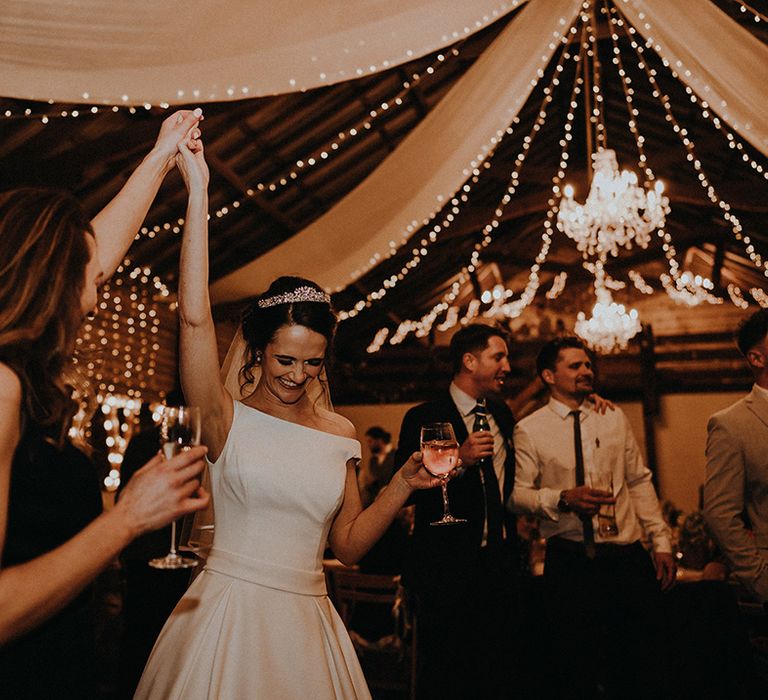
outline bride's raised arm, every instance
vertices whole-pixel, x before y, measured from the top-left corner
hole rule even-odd
[[[232,400],[220,381],[217,345],[208,289],[208,182],[209,176],[198,132],[188,144],[181,143],[176,160],[189,194],[181,251],[179,283],[180,365],[181,381],[186,403],[200,407],[202,415],[202,441],[208,447],[210,460],[216,460],[221,452],[233,418]]]
[[[179,110],[164,120],[153,148],[135,169],[116,196],[92,219],[91,223],[98,245],[98,252],[104,279],[108,279],[123,259],[146,215],[165,176],[174,166],[179,143],[188,139],[191,131],[196,130],[202,117],[202,110],[198,108],[194,110]]]

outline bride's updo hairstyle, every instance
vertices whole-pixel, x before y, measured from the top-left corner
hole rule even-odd
[[[253,368],[259,364],[267,344],[271,342],[280,328],[295,325],[303,326],[324,336],[327,341],[326,358],[329,356],[337,324],[337,318],[332,308],[328,294],[314,282],[300,277],[284,276],[273,281],[268,290],[254,300],[242,317],[242,333],[247,346],[245,363],[240,371],[241,389],[254,382]]]

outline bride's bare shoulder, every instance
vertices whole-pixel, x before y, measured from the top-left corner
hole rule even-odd
[[[318,410],[320,418],[330,427],[327,429],[335,434],[353,439],[357,439],[357,433],[354,425],[347,418],[327,409],[322,408]]]

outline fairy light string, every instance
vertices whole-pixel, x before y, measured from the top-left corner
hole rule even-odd
[[[107,113],[117,113],[124,110],[130,114],[135,114],[143,109],[149,111],[156,108],[163,110],[169,109],[170,105],[165,102],[157,104],[145,103],[141,106],[97,105],[91,105],[84,103],[67,108],[41,112],[28,107],[15,110],[8,107],[0,108],[0,120],[15,120],[38,121],[45,125],[49,124],[52,120],[73,119]],[[91,96],[85,92],[82,97],[86,100]],[[54,100],[48,100],[48,105],[54,105]]]
[[[750,293],[755,301],[763,308],[768,308],[768,295],[763,289],[754,287],[750,289]]]
[[[619,26],[623,28],[630,42],[638,57],[638,64],[644,71],[652,88],[652,93],[659,101],[665,112],[665,118],[672,126],[673,131],[678,135],[687,153],[686,157],[696,171],[699,182],[711,202],[719,208],[723,217],[730,227],[734,236],[743,246],[750,260],[768,278],[768,261],[763,261],[762,256],[756,252],[749,236],[743,232],[743,228],[737,216],[732,213],[730,204],[718,195],[716,190],[710,181],[696,153],[695,144],[689,136],[687,129],[679,124],[673,113],[669,99],[660,88],[655,76],[655,70],[651,69],[644,57],[644,49],[635,39],[636,29],[630,25],[623,16],[617,19]],[[648,43],[655,45],[658,53],[660,48],[649,36]],[[679,79],[677,72],[670,68],[673,77]],[[669,62],[663,59],[664,66],[669,67]],[[620,13],[619,9],[614,5],[614,9]]]
[[[676,251],[670,235],[665,229],[660,229],[658,233],[662,240],[662,248],[669,266],[669,275],[661,275],[660,280],[665,291],[676,303],[692,306],[702,303],[721,304],[723,300],[713,294],[713,286],[710,280],[688,272],[680,273]],[[631,87],[631,80],[624,70],[618,45],[617,27],[625,28],[623,20],[615,15],[616,10],[608,7],[607,0],[604,0],[604,13],[610,17],[612,26],[611,33],[614,55],[614,62],[619,70],[630,115],[630,129],[635,136],[642,161],[648,164],[641,147],[644,141],[637,128],[632,116],[637,117],[638,113],[632,102],[633,89]],[[641,293],[650,294],[653,290],[636,271],[630,270],[629,275],[636,287]],[[638,66],[655,78],[656,71],[648,66],[643,55],[643,47],[629,39],[638,52]],[[661,93],[657,84],[652,84],[655,96]],[[648,166],[645,173],[651,178],[655,177]],[[731,148],[738,141],[731,135]],[[686,91],[691,94],[690,88],[686,87]],[[720,130],[728,136],[727,130]],[[734,295],[729,295],[732,301]],[[674,78],[679,79],[675,73]]]
[[[644,174],[647,183],[654,183],[656,178],[648,160],[645,150],[645,138],[641,133],[638,125],[639,111],[634,102],[634,90],[631,79],[626,70],[622,59],[617,28],[620,24],[620,20],[613,15],[613,8],[609,8],[608,0],[603,0],[603,13],[611,20],[610,33],[612,45],[612,62],[616,68],[620,79],[628,113],[628,127],[634,138],[638,153],[638,166]],[[674,280],[678,279],[680,266],[677,257],[677,253],[671,236],[664,226],[657,230],[657,235],[661,239],[662,249],[668,264],[670,277]],[[644,290],[651,289],[644,282],[638,286],[638,282],[633,278],[636,287],[643,293],[651,293]]]
[[[747,299],[745,299],[740,288],[733,284],[728,284],[727,289],[728,294],[733,305],[740,309],[745,310],[749,307],[749,303]]]
[[[129,387],[127,393],[129,397],[139,396],[148,388],[157,369],[157,357],[160,347],[158,340],[160,317],[158,310],[158,300],[168,298],[171,294],[160,277],[153,274],[150,267],[136,265],[127,257],[117,269],[114,277],[101,287],[96,316],[85,321],[77,338],[74,363],[82,380],[81,393],[90,400],[100,400],[100,396],[113,393],[121,383]]]
[[[641,293],[646,295],[650,295],[654,293],[653,287],[648,284],[640,273],[634,270],[629,270],[628,275],[637,290]]]
[[[628,342],[640,329],[637,311],[632,309],[627,313],[624,306],[614,302],[611,291],[625,288],[627,284],[611,277],[604,268],[609,254],[616,255],[616,239],[609,234],[604,243],[593,246],[577,244],[582,256],[582,265],[593,277],[593,284],[596,302],[588,319],[583,311],[578,313],[574,331],[592,347],[602,352],[625,348]],[[606,158],[607,139],[601,82],[600,60],[597,48],[596,29],[595,0],[584,2],[582,14],[583,31],[586,35],[581,48],[582,70],[586,81],[590,64],[592,69],[592,87],[586,86],[584,94],[587,158],[595,162],[595,170],[588,168],[593,180],[590,184],[590,197],[598,177],[602,172],[602,160]],[[630,128],[636,140],[641,158],[641,170],[645,160],[641,137],[634,121],[637,113],[630,99],[626,102],[629,113]],[[563,219],[558,215],[558,227],[571,238],[575,238],[573,233],[563,226]],[[648,240],[636,236],[634,242],[645,248]],[[569,207],[573,200],[570,186],[565,190]],[[630,98],[626,83],[622,75],[622,85],[625,91],[625,98]],[[650,168],[645,167],[646,180],[654,178]],[[623,72],[614,52],[613,63]],[[593,150],[592,140],[593,132],[596,143]],[[603,210],[600,214],[601,220],[607,212]]]
[[[426,76],[435,76],[440,67],[448,64],[448,57],[459,57],[461,48],[456,46],[448,50],[439,52],[431,64],[420,73],[416,72],[403,81],[397,93],[370,110],[366,115],[322,145],[292,162],[289,170],[268,181],[261,181],[247,186],[241,195],[208,215],[208,220],[214,223],[221,220],[242,206],[248,199],[263,193],[274,193],[294,182],[320,164],[327,161],[342,151],[345,146],[372,129],[379,119],[405,104],[405,99],[409,93],[422,83]],[[142,227],[137,236],[137,240],[143,236],[151,238],[164,231],[180,232],[184,222],[184,217],[179,219]]]
[[[135,114],[142,109],[148,111],[158,108],[164,110],[170,109],[170,103],[163,101],[156,103],[147,102],[132,105],[122,104],[108,104],[104,105],[88,104],[92,97],[89,92],[82,92],[83,103],[64,109],[55,109],[44,112],[27,107],[16,110],[7,107],[0,109],[0,118],[22,120],[38,120],[47,125],[52,120],[67,118],[76,118],[108,112],[116,113],[122,111]],[[396,96],[382,104],[381,109],[387,110],[397,98],[402,98],[409,90],[409,82],[412,88],[421,81],[423,74],[414,73],[411,80],[404,81],[403,87]],[[458,50],[454,48],[440,51],[435,60],[424,72],[430,75],[434,73],[437,66],[445,61],[445,53],[452,53],[458,56]],[[226,90],[227,97],[233,97],[237,91],[232,86]],[[380,68],[384,70],[393,67],[389,61],[384,61]],[[189,94],[193,101],[200,97],[199,91]],[[129,100],[129,95],[123,95],[120,100],[126,104]],[[364,71],[358,70],[355,76],[357,78],[364,76]],[[185,96],[183,91],[177,91],[177,97],[181,98]],[[245,89],[242,93],[245,98],[251,90]],[[54,99],[49,99],[46,104],[55,105]],[[460,34],[454,33],[452,39],[458,39]],[[290,86],[295,89],[295,83]],[[512,8],[517,6],[517,1]]]
[[[414,72],[404,80],[395,95],[383,101],[350,127],[340,132],[330,140],[303,156],[294,160],[289,170],[269,181],[260,181],[247,187],[240,196],[208,214],[207,219],[213,223],[238,210],[248,199],[265,192],[274,193],[295,181],[321,163],[325,162],[343,150],[345,146],[372,129],[378,119],[403,106],[408,95],[428,77],[437,75],[439,68],[448,64],[448,58],[460,56],[461,44],[439,52],[428,66],[420,72]],[[28,107],[18,114],[7,108],[0,111],[0,118],[13,119],[38,119],[46,125],[51,119],[99,114],[105,112],[118,112],[122,110],[135,114],[142,107],[108,106],[98,106],[94,105],[54,111],[42,115],[36,114]],[[176,219],[142,227],[134,237],[137,241],[144,237],[151,239],[164,232],[180,234],[185,221],[182,216]],[[403,232],[402,243],[406,242],[414,227],[415,222]],[[146,102],[142,108],[149,110],[156,106]],[[164,110],[169,108],[168,103],[160,103],[159,107]],[[471,167],[476,170],[478,162],[472,161]],[[482,162],[483,155],[479,154],[476,161]],[[91,96],[83,93],[84,100]],[[390,255],[398,250],[395,246]],[[377,258],[370,267],[379,262]]]
[[[444,47],[467,38],[491,25],[504,16],[512,16],[512,11],[524,4],[526,0],[499,1],[495,6],[478,9],[474,16],[464,16],[452,29],[447,25],[439,35],[431,28],[424,41],[408,46],[397,40],[388,48],[382,45],[383,55],[377,49],[366,58],[360,56],[356,59],[342,56],[350,53],[350,48],[343,45],[332,46],[326,41],[329,37],[327,32],[313,33],[303,38],[308,40],[306,51],[313,51],[313,46],[326,46],[321,50],[322,56],[294,52],[297,71],[282,72],[279,80],[264,80],[259,75],[250,83],[241,83],[242,77],[235,79],[221,74],[213,84],[198,84],[193,70],[182,78],[191,84],[174,89],[168,85],[165,89],[177,103],[222,102],[293,92],[305,92],[312,89],[326,87],[359,78],[376,74],[401,65],[434,51],[435,42]],[[112,85],[91,89],[101,94],[91,95],[88,90],[80,94],[84,102],[99,104],[121,104],[126,108],[132,105],[138,108],[147,103],[138,95],[121,94],[118,99]],[[366,43],[365,37],[354,25],[340,19],[334,30],[360,46]],[[243,57],[246,61],[260,58],[269,60],[269,56]],[[380,28],[397,35],[393,28],[382,25]]]
[[[594,127],[596,141],[598,148],[607,148],[607,132],[603,107],[603,97],[601,87],[601,66],[599,58],[597,38],[594,24],[596,20],[594,14],[595,0],[586,0],[582,6],[581,16],[583,25],[586,29],[587,43],[585,47],[587,55],[592,61],[592,94],[590,95],[594,102],[589,118],[590,122]]]
[[[583,78],[577,70],[566,117],[565,133],[561,143],[562,149],[558,170],[552,180],[552,194],[548,201],[549,209],[543,224],[542,245],[530,269],[528,281],[518,300],[509,301],[514,294],[513,290],[507,289],[495,299],[490,309],[485,312],[484,316],[503,316],[509,318],[517,318],[532,301],[540,284],[539,272],[548,255],[554,235],[554,222],[556,218],[560,186],[567,170],[569,154],[568,150],[573,137],[573,124],[578,96],[582,90]],[[457,297],[461,287],[480,262],[480,252],[491,243],[493,230],[498,227],[503,210],[510,201],[519,183],[519,174],[520,160],[525,158],[526,148],[518,156],[513,173],[510,187],[503,197],[495,213],[496,217],[484,228],[485,237],[475,246],[469,265],[462,269],[458,280],[447,295],[417,323],[416,329],[423,334],[428,331],[435,318],[434,313],[446,309]],[[473,310],[472,317],[479,313],[480,302],[473,300],[476,304]],[[404,335],[400,334],[390,340],[390,343],[400,342]],[[408,322],[400,326],[406,331],[409,327]],[[571,31],[572,35],[578,33],[574,25]],[[579,56],[574,56],[572,60],[577,61]]]
[[[758,24],[761,22],[768,22],[768,17],[750,5],[740,0],[731,0],[739,5],[740,12],[744,14],[750,14],[752,15],[751,19]]]
[[[553,280],[550,288],[545,295],[548,300],[555,300],[560,296],[564,290],[566,285],[568,275],[566,271],[562,271],[556,275]]]
[[[708,102],[700,99],[690,87],[684,86],[692,102],[700,108],[702,117],[706,119],[725,136],[728,141],[729,148],[737,150],[740,154],[743,162],[768,181],[768,169],[754,158],[749,152],[743,141],[738,138],[735,134],[726,128],[722,121],[716,114],[711,111]]]
[[[693,307],[705,302],[714,305],[723,304],[723,299],[713,294],[714,285],[708,278],[685,271],[675,279],[665,274],[660,275],[660,280],[668,296],[677,303]]]
[[[475,246],[469,265],[476,266],[479,260],[480,251],[491,243],[493,230],[498,227],[507,205],[517,190],[521,169],[530,151],[531,145],[547,119],[549,106],[553,100],[554,90],[558,85],[567,60],[571,57],[570,49],[576,32],[569,29],[559,40],[566,45],[559,58],[550,81],[543,91],[544,96],[531,130],[524,138],[510,175],[510,183],[504,196],[495,211],[495,217],[483,229],[483,239]],[[414,247],[411,259],[404,263],[400,271],[389,276],[378,289],[371,292],[362,297],[349,308],[339,311],[339,317],[342,321],[352,318],[381,299],[419,265],[428,252],[428,247],[439,239],[440,234],[448,230],[460,212],[462,205],[468,202],[473,186],[478,183],[481,173],[477,163],[473,163],[472,175],[461,187],[459,197],[454,196],[451,201],[451,209],[441,221],[433,225],[418,247]],[[491,139],[492,146],[482,164],[484,169],[490,168],[490,161],[505,137],[513,135],[520,120],[517,115],[506,129],[497,131],[496,136]],[[390,256],[398,251],[392,250]]]
[[[378,330],[373,341],[367,348],[368,353],[378,352],[388,337],[390,345],[400,344],[412,331],[420,338],[428,334],[441,313],[448,312],[480,261],[480,252],[492,242],[494,230],[499,227],[499,221],[519,184],[519,171],[530,147],[530,141],[525,141],[513,167],[509,186],[494,212],[495,216],[483,229],[484,236],[474,247],[469,263],[462,267],[447,293],[428,311],[418,320],[404,320],[392,335],[385,327]],[[583,78],[581,72],[576,70],[571,92],[563,137],[560,141],[561,151],[558,169],[552,179],[551,195],[548,201],[548,211],[543,225],[542,244],[530,268],[528,281],[519,298],[513,301],[508,301],[515,293],[508,289],[500,296],[500,302],[492,306],[494,314],[512,318],[518,317],[532,301],[540,284],[539,272],[548,255],[555,232],[554,222],[557,214],[562,182],[566,175],[569,158],[569,148],[572,141],[575,111],[578,105],[578,97],[582,90]],[[458,323],[467,322],[478,315],[481,304],[480,300],[472,299],[465,315]],[[562,69],[555,74],[552,84],[548,88],[547,97],[552,100],[552,89],[558,85]],[[567,30],[571,38],[579,34],[575,24]],[[570,40],[564,50],[570,58]],[[582,27],[581,51],[586,30]],[[580,53],[571,57],[576,62],[580,61]],[[561,56],[562,61],[557,64],[562,66],[568,58]]]

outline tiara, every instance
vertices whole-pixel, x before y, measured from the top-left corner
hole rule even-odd
[[[306,285],[300,286],[290,292],[279,294],[258,300],[258,308],[266,308],[282,304],[302,302],[316,302],[330,304],[330,296],[326,293]]]

